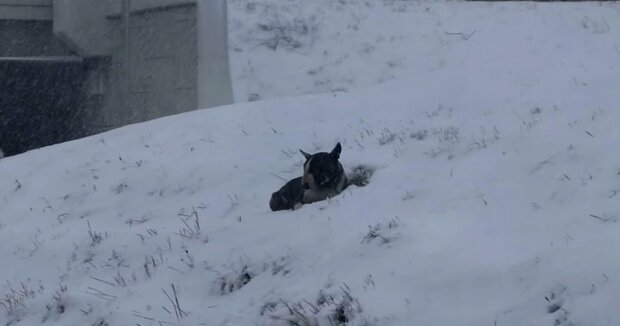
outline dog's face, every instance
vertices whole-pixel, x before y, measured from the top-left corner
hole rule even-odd
[[[344,171],[342,166],[338,160],[341,152],[341,146],[339,142],[330,153],[322,152],[310,155],[301,150],[300,151],[306,159],[304,166],[304,173],[302,179],[302,184],[305,189],[317,190],[333,188],[340,182]]]

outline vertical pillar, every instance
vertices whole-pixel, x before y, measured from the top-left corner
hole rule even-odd
[[[233,103],[233,95],[228,55],[227,26],[227,19],[226,0],[197,0],[197,38],[198,60],[198,81],[197,85],[198,103],[199,108],[211,107]]]
[[[122,0],[122,6],[121,10],[123,26],[123,51],[124,59],[122,62],[122,84],[123,86],[121,91],[123,99],[123,114],[126,124],[128,116],[130,120],[135,113],[131,111],[130,101],[131,93],[131,52],[130,47],[131,43],[130,34],[131,0]]]

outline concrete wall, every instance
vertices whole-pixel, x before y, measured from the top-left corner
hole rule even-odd
[[[0,57],[15,57],[38,56],[65,56],[73,54],[69,48],[60,40],[56,38],[52,32],[52,22],[45,20],[0,20]]]
[[[102,56],[111,55],[114,43],[118,41],[113,34],[112,26],[106,17],[106,14],[112,5],[112,1],[108,0],[53,0],[53,11],[54,33],[61,38],[78,53],[83,56]]]
[[[197,13],[198,27],[197,31],[198,43],[198,106],[204,108],[234,103],[228,55],[227,9],[226,0],[209,0],[207,1],[199,1],[197,5]]]
[[[120,41],[114,31],[115,27],[110,18],[121,18],[123,0],[53,0],[53,10],[54,32],[74,47],[77,52],[85,56],[104,56],[114,54],[116,43]],[[157,9],[186,4],[193,4],[196,0],[130,0],[131,13],[136,13],[148,10]],[[22,0],[9,0],[13,2]]]
[[[167,7],[172,7],[182,5],[194,4],[202,2],[209,2],[214,0],[131,0],[130,2],[131,12],[134,13],[151,10],[159,10],[164,9]],[[110,3],[107,14],[108,17],[119,16],[122,14],[122,0],[102,0]]]
[[[197,64],[196,5],[186,5],[160,10],[147,11],[132,15],[130,35],[130,65],[132,69],[130,81],[130,88],[132,97],[131,108],[138,114],[131,117],[131,121],[141,121],[155,118],[166,115],[189,111],[197,109]]]
[[[80,137],[88,133],[88,116],[84,111],[83,91],[85,76],[84,62],[53,33],[52,10],[51,1],[35,0],[0,0],[0,146],[6,155],[13,155],[32,149]]]
[[[226,0],[130,0],[130,27],[128,32],[124,22],[123,5],[125,0],[53,0],[54,10],[54,31],[79,54],[86,57],[96,56],[109,58],[108,62],[101,61],[97,64],[98,70],[93,75],[105,89],[103,111],[99,115],[101,130],[195,109],[232,103],[233,99],[228,58]]]
[[[71,78],[66,78],[65,71],[78,75],[79,85],[69,83],[76,94],[65,93],[67,98],[71,97],[71,112],[77,112],[72,117],[91,134],[125,125],[192,110],[232,103],[233,99],[228,59],[226,0],[0,0],[0,64],[4,62],[4,75],[18,72],[13,67],[20,66],[30,72],[35,57],[61,68],[57,82],[53,80],[57,70],[49,70],[45,83],[52,89],[66,90],[65,86]],[[1,15],[10,12],[13,19],[2,19]],[[36,83],[37,73],[26,76]],[[53,112],[60,107],[46,106],[47,110]],[[32,102],[19,103],[25,108]],[[3,105],[5,114],[10,105]],[[47,95],[41,92],[41,98]]]
[[[197,75],[196,22],[196,6],[189,4],[132,13],[130,17],[129,44],[129,57],[125,56],[126,34],[124,22],[119,15],[112,18],[118,37],[123,40],[113,53],[110,69],[110,80],[109,87],[111,92],[105,105],[106,109],[103,118],[111,127],[153,119],[168,115],[197,109]],[[127,85],[126,78],[130,81]]]
[[[0,20],[52,20],[52,4],[51,0],[0,0]]]

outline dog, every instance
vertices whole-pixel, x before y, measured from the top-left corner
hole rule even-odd
[[[302,185],[304,189],[303,199],[303,203],[311,203],[327,199],[335,196],[341,193],[348,185],[348,180],[343,167],[339,161],[342,148],[339,142],[330,153],[322,152],[314,154],[309,154],[300,149],[300,151],[306,159],[303,168]]]
[[[306,160],[303,166],[303,176],[295,178],[289,181],[280,189],[272,194],[270,202],[270,207],[273,211],[284,210],[294,210],[299,208],[304,204],[312,203],[336,196],[344,190],[349,184],[348,180],[343,167],[339,161],[340,154],[342,149],[339,142],[330,153],[324,152],[309,154],[300,149],[300,151]]]

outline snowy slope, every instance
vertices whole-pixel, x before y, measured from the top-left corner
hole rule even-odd
[[[618,32],[618,3],[563,3],[507,2],[491,3],[395,0],[229,0],[229,36],[231,71],[236,102],[310,93],[339,92],[375,85],[397,78],[411,76],[426,80],[437,72],[460,70],[464,66],[478,66],[476,76],[492,74],[495,78],[510,79],[516,84],[528,85],[538,77],[534,72],[551,65],[556,69],[569,70],[577,83],[587,82],[586,78],[600,62],[613,62],[620,51],[619,42],[611,36]]]
[[[276,99],[199,111],[161,119],[0,160],[0,325],[328,325],[346,320],[349,325],[619,325],[620,257],[620,157],[615,149],[620,135],[620,54],[616,49],[620,34],[618,5],[587,4],[559,6],[557,17],[545,6],[472,4],[457,17],[476,17],[476,35],[446,53],[454,59],[465,57],[468,61],[403,77],[375,87],[346,92]],[[352,187],[333,200],[307,205],[296,211],[270,212],[268,197],[288,179],[301,175],[301,148],[309,152],[330,150],[338,140],[343,146],[341,161],[348,170],[360,165],[376,169],[367,187]],[[606,17],[606,33],[592,33],[581,25],[583,17]],[[492,15],[500,6],[515,36],[508,39],[495,24],[500,17]],[[547,29],[522,18],[533,12],[547,19]],[[554,29],[555,21],[573,21],[575,29]],[[465,8],[463,4],[427,4],[432,8]],[[476,47],[465,46],[476,38]]]

